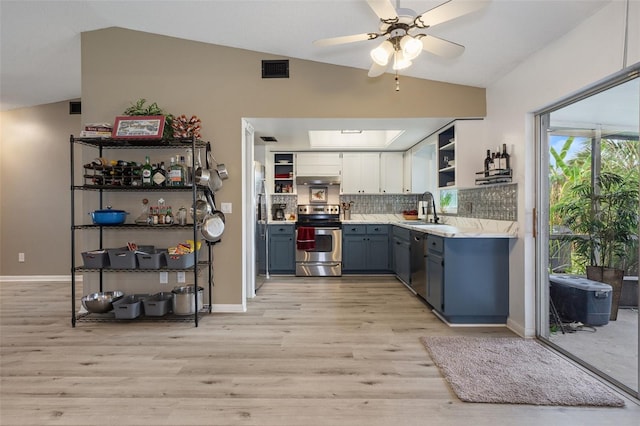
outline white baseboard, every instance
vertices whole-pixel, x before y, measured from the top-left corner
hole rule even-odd
[[[529,338],[531,337],[535,337],[535,330],[533,330],[527,331],[521,324],[517,323],[510,318],[508,318],[507,323],[507,327],[516,334],[521,337]]]
[[[241,304],[213,304],[212,307],[212,312],[227,313],[242,313],[246,312],[246,308]]]
[[[21,275],[19,276],[0,276],[0,282],[65,282],[70,283],[71,279],[71,275]],[[82,275],[76,275],[76,282],[82,282]]]

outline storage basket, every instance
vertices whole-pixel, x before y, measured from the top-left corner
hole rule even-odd
[[[140,316],[141,312],[141,307],[142,303],[139,297],[135,295],[129,295],[113,303],[114,312],[117,319],[134,319]]]
[[[167,268],[176,269],[184,269],[189,268],[194,266],[195,262],[195,258],[194,253],[178,254],[170,254],[165,252],[166,264]]]
[[[83,252],[82,255],[84,266],[84,268],[93,269],[97,269],[109,267],[110,263],[108,254],[106,250],[94,250],[96,251]]]
[[[139,269],[159,269],[166,265],[166,259],[165,255],[166,249],[158,249],[150,253],[142,253],[136,252],[137,261]]]
[[[165,315],[171,311],[172,305],[173,293],[169,292],[161,292],[146,298],[143,302],[145,316],[161,316]]]
[[[137,261],[135,252],[131,251],[126,247],[122,248],[112,249],[107,249],[110,264],[110,268],[117,269],[135,269],[137,266]]]

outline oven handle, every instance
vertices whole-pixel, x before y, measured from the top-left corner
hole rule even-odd
[[[318,231],[334,231],[339,230],[342,228],[334,227],[315,227],[315,230]]]
[[[336,267],[341,265],[340,263],[336,263],[318,262],[297,262],[298,265],[309,266],[314,266],[316,265],[321,266]]]

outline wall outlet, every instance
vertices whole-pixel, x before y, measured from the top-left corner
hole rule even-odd
[[[161,284],[167,284],[168,282],[168,272],[160,272],[160,276],[159,279]]]
[[[18,262],[25,262],[25,253],[18,253]]]
[[[177,282],[180,283],[185,283],[185,272],[183,271],[179,271],[181,272],[177,272]]]
[[[221,204],[221,209],[222,213],[232,214],[232,203],[224,202],[222,203]]]

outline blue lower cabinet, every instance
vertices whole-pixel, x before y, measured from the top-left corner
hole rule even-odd
[[[453,324],[505,324],[509,313],[508,308],[509,263],[508,239],[494,238],[446,238],[429,235],[427,257],[427,294],[426,301],[447,321]]]
[[[283,224],[281,225],[269,225],[268,231],[269,241],[269,273],[276,274],[295,274],[295,229],[293,224]]]
[[[389,225],[369,225],[359,224],[357,225],[343,225],[343,262],[342,269],[343,273],[388,273],[390,270],[389,241]]]
[[[407,229],[402,227],[394,226],[393,229],[392,249],[391,247],[393,271],[399,279],[407,285],[410,285],[411,273],[411,267],[410,263],[411,259],[410,244],[410,231]]]

